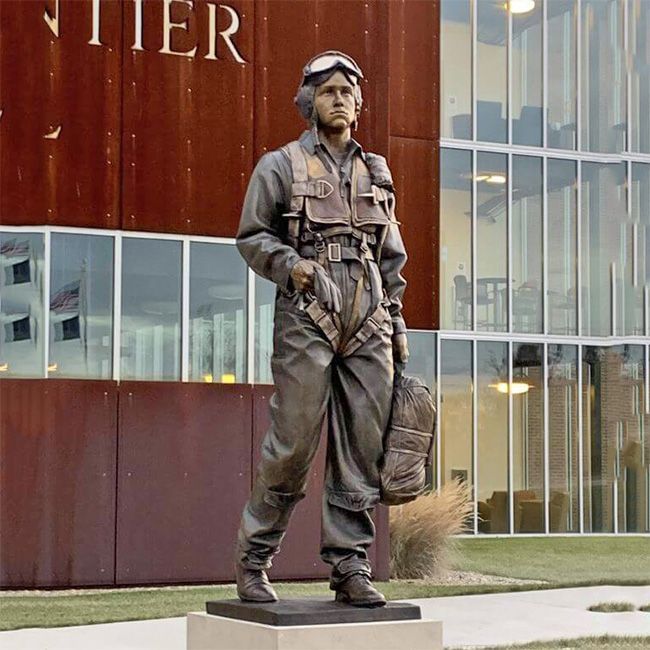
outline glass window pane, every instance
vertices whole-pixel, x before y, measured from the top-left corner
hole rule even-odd
[[[473,485],[473,428],[472,341],[464,341],[442,340],[441,345],[441,432],[440,442],[441,464],[441,480],[443,484],[453,480],[460,480],[466,483],[468,487]],[[473,530],[473,521],[468,523],[468,529]]]
[[[548,345],[548,372],[549,434],[548,447],[549,469],[549,533],[579,532],[579,484],[578,393],[577,368],[578,358],[577,346],[570,345]]]
[[[548,159],[548,204],[547,277],[548,285],[547,289],[549,333],[576,335],[577,300],[577,250],[576,246],[577,236],[577,172],[576,163],[572,161]]]
[[[631,150],[637,152],[650,153],[650,121],[648,117],[650,113],[650,2],[646,0],[629,0],[629,14],[631,70],[631,85],[630,89],[631,103]]]
[[[612,276],[619,280],[624,263],[624,238],[627,220],[625,190],[625,164],[604,164],[583,162],[582,167],[581,245],[582,261],[582,281],[581,294],[583,319],[582,334],[602,337],[613,334],[612,311]],[[617,333],[622,331],[619,317]],[[619,309],[622,302],[619,297]]]
[[[472,211],[471,152],[452,149],[442,149],[441,154],[440,254],[440,320],[442,329],[469,330],[472,326],[472,272],[471,261]]]
[[[515,343],[513,347],[513,473],[514,531],[522,533],[545,533],[544,496],[544,397],[543,346],[539,344]]]
[[[5,232],[0,235],[0,377],[44,377],[43,329],[43,309],[44,243],[42,235],[16,232]]]
[[[508,20],[507,3],[479,1],[477,7],[477,120],[478,140],[505,143],[507,139],[507,48]]]
[[[513,40],[512,55],[512,138],[514,144],[537,146],[542,146],[543,113],[542,86],[542,40],[543,0],[537,0],[529,11],[518,13],[512,12],[512,36]]]
[[[583,361],[584,407],[583,416],[585,532],[614,532],[615,501],[618,497],[618,519],[620,532],[643,530],[646,525],[645,516],[647,509],[646,496],[647,464],[643,456],[640,433],[646,419],[642,416],[644,400],[643,373],[644,349],[640,346],[623,345],[604,348],[588,347],[583,348]]]
[[[576,4],[575,0],[547,0],[548,4],[547,50],[548,62],[548,95],[547,138],[548,148],[575,149],[577,145],[577,130],[576,107],[577,103],[576,80],[577,57],[576,46],[577,41]]]
[[[626,333],[645,334],[644,321],[644,296],[645,288],[650,286],[650,164],[633,163],[632,167],[631,190],[630,202],[632,219],[636,229],[634,245],[636,249],[636,266],[633,272],[633,294],[632,307],[628,312],[633,311],[633,317],[629,318],[632,324],[627,328]]]
[[[506,331],[507,325],[507,161],[506,155],[479,152],[477,160],[477,276],[476,298],[477,312],[477,330]]]
[[[234,245],[202,243],[191,243],[190,258],[190,311],[189,334],[189,377],[191,381],[201,381],[211,383],[242,383],[246,381],[246,330],[247,314],[246,285],[247,271],[245,263]]]
[[[542,208],[542,159],[526,156],[513,156],[513,187],[511,252],[512,256],[513,290],[512,300],[513,328],[514,332],[541,333],[543,324],[542,297],[542,253],[543,249]]]
[[[52,233],[51,240],[50,316],[50,336],[48,376],[96,379],[110,379],[112,375],[113,280],[113,237]]]
[[[441,81],[442,89],[441,124],[442,136],[459,139],[472,139],[472,65],[471,56],[472,50],[471,5],[470,0],[442,0],[441,7]]]
[[[479,522],[479,533],[509,533],[508,460],[508,357],[507,344],[498,342],[481,342],[477,342],[478,350],[477,360],[478,412],[477,490]]]
[[[272,384],[271,359],[273,351],[273,332],[276,285],[269,281],[256,275],[255,280],[255,321],[254,325],[255,333],[255,383]]]
[[[581,6],[582,36],[582,148],[589,151],[606,152],[618,152],[624,150],[626,125],[625,110],[625,72],[623,44],[623,3],[619,0],[582,0]]]
[[[136,238],[124,238],[122,254],[122,313],[121,336],[121,378],[125,380],[159,380],[180,381],[180,328],[181,306],[181,242],[177,241]]]

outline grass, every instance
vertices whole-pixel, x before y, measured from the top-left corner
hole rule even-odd
[[[620,637],[602,636],[577,639],[569,639],[547,642],[535,642],[523,645],[501,646],[497,648],[484,648],[483,650],[551,650],[557,649],[574,650],[600,650],[604,649],[631,650],[646,650],[650,645],[650,637]]]
[[[631,612],[636,610],[636,606],[632,603],[626,602],[604,602],[588,607],[589,611],[603,613],[610,613]]]
[[[483,539],[462,539],[459,546],[460,553],[456,562],[457,569],[515,578],[543,580],[553,583],[594,584],[650,584],[650,537],[574,537],[556,538],[548,537],[532,538],[505,538],[497,540]]]
[[[646,605],[645,605],[639,608],[639,611],[646,612],[650,613],[650,604]]]
[[[650,584],[650,540],[646,538],[569,538],[459,539],[455,569],[516,578],[547,580],[545,585],[491,585],[443,586],[424,581],[395,581],[377,585],[389,599],[401,599],[502,592],[592,584]],[[97,590],[77,592],[53,592],[46,596],[42,592],[0,595],[0,631],[28,627],[52,627],[93,623],[183,616],[189,611],[203,610],[205,600],[235,598],[235,591],[231,585],[175,587],[144,589]],[[327,583],[283,583],[277,586],[281,598],[330,595]]]

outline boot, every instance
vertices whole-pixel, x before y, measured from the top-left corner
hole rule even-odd
[[[380,592],[376,590],[371,581],[370,576],[365,573],[354,573],[345,579],[336,586],[336,592],[335,601],[345,603],[359,607],[381,607],[386,605],[386,599]]]
[[[269,580],[266,573],[263,569],[252,569],[246,568],[237,563],[235,567],[235,572],[237,588],[237,593],[240,599],[245,602],[274,602],[278,601],[278,597]]]

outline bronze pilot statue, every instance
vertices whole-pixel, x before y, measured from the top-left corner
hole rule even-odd
[[[236,551],[237,594],[244,601],[270,602],[278,599],[265,573],[284,536],[293,507],[303,496],[310,466],[317,451],[323,420],[327,418],[327,465],[322,510],[321,558],[331,566],[330,588],[336,592],[336,600],[359,606],[384,606],[386,598],[373,587],[367,551],[376,534],[371,514],[380,497],[379,466],[383,454],[382,443],[390,412],[395,362],[406,363],[408,351],[401,299],[406,285],[401,272],[407,259],[394,211],[395,201],[391,175],[383,157],[367,152],[350,136],[362,110],[361,70],[352,58],[338,51],[328,51],[313,58],[305,67],[295,101],[309,127],[298,140],[263,156],[253,172],[245,199],[237,239],[238,248],[252,270],[277,284],[272,363],[275,392],[270,403],[272,424],[263,441],[255,485],[242,516]]]

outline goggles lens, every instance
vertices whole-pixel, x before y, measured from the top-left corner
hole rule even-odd
[[[360,79],[364,77],[358,65],[351,59],[339,53],[327,53],[318,56],[307,64],[304,71],[305,76],[309,76],[327,71],[339,67],[343,68]]]

